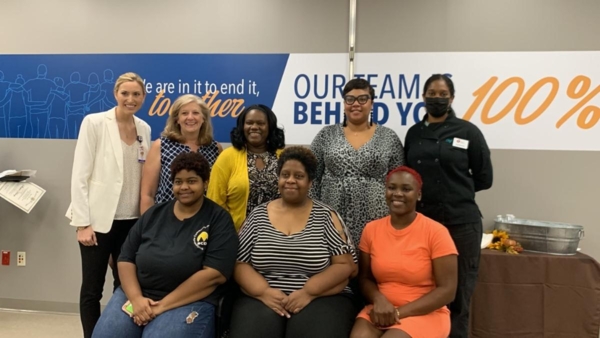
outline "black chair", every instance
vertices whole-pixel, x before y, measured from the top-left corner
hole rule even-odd
[[[216,308],[215,315],[215,329],[217,338],[223,338],[225,333],[228,331],[230,324],[232,311],[233,309],[233,304],[238,295],[239,291],[239,287],[232,279],[222,286],[224,290],[223,296],[219,300]]]

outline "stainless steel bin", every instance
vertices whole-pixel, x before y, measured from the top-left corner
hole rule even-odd
[[[495,229],[506,231],[511,239],[514,239],[522,245],[524,251],[536,252],[560,255],[576,255],[580,240],[584,235],[584,227],[580,225],[515,218],[512,214],[504,216],[497,216],[495,220]]]

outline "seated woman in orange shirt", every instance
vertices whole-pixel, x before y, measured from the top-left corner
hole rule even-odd
[[[369,338],[373,337],[396,338],[447,338],[450,332],[450,315],[446,305],[454,299],[457,283],[457,251],[447,229],[439,223],[421,214],[416,212],[416,203],[421,197],[422,180],[417,172],[403,165],[391,171],[386,178],[386,201],[389,208],[390,215],[367,224],[362,234],[360,242],[359,279],[361,290],[369,304],[359,314],[351,334],[351,338]]]

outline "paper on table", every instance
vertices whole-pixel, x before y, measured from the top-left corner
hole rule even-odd
[[[25,170],[18,170],[20,171],[14,170],[6,170],[1,173],[0,174],[0,178],[7,176],[23,176],[34,177],[37,172],[37,170],[32,170],[29,169]]]
[[[0,174],[0,178],[6,176],[13,175],[18,172],[15,170],[6,170],[1,173]]]
[[[493,234],[488,234],[484,233],[482,236],[481,247],[481,249],[483,249],[487,248],[488,245],[491,244],[491,243],[493,239]]]
[[[0,182],[0,197],[27,213],[30,213],[31,211],[45,193],[47,191],[33,183],[27,182]]]

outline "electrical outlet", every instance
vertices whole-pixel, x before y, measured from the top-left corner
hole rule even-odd
[[[17,252],[17,266],[26,266],[26,252]]]

